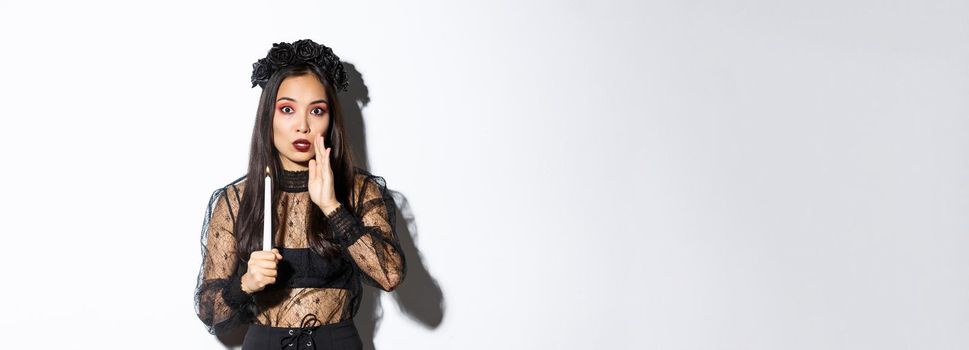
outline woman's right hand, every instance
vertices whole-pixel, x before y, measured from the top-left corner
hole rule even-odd
[[[275,283],[277,275],[277,262],[283,259],[277,248],[274,248],[270,251],[253,251],[250,255],[247,272],[241,278],[242,290],[247,293],[250,294],[263,290],[267,285]]]

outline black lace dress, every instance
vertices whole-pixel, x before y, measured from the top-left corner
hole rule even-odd
[[[394,227],[396,207],[383,179],[358,168],[354,188],[350,195],[350,203],[343,203],[325,219],[332,235],[329,240],[338,244],[340,255],[323,255],[310,248],[307,235],[322,233],[309,231],[311,210],[322,211],[311,201],[307,188],[308,171],[283,171],[276,182],[276,190],[281,192],[275,210],[275,232],[273,245],[284,257],[277,266],[278,277],[275,283],[258,292],[247,294],[241,290],[241,277],[246,271],[249,252],[237,252],[236,239],[233,232],[245,184],[243,177],[215,191],[211,196],[203,225],[201,239],[203,260],[198,279],[195,298],[196,313],[211,334],[219,334],[246,323],[271,327],[307,327],[306,321],[310,319],[319,324],[351,323],[359,307],[361,292],[361,281],[386,291],[395,289],[406,275],[406,265]]]

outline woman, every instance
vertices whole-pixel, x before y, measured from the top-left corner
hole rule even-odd
[[[405,277],[406,265],[394,228],[395,206],[383,179],[354,166],[336,92],[347,88],[346,74],[337,56],[327,47],[308,40],[274,44],[267,56],[253,64],[252,83],[263,87],[253,131],[247,175],[215,191],[211,196],[202,232],[203,260],[196,291],[196,312],[211,333],[218,334],[249,323],[242,349],[361,349],[362,343],[353,322],[361,297],[361,280],[386,291],[393,291]],[[273,250],[262,251],[264,175],[268,166],[273,182]]]

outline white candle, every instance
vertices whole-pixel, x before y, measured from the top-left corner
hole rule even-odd
[[[269,175],[269,167],[266,168],[264,203],[264,222],[263,247],[263,251],[270,251],[272,247],[272,194],[272,183],[271,178]]]

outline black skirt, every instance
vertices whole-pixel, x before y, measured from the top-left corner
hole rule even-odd
[[[242,345],[242,350],[302,350],[306,349],[321,350],[363,350],[362,342],[352,319],[348,319],[337,323],[306,327],[273,327],[255,324],[250,324]]]

